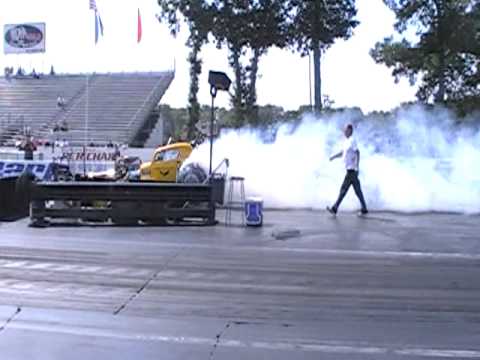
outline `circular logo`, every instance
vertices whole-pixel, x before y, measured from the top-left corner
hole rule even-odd
[[[18,25],[8,30],[5,35],[5,41],[9,46],[22,49],[26,49],[33,48],[42,42],[43,38],[43,34],[40,29],[32,25],[25,25]]]

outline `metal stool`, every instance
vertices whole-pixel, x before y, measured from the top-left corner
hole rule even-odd
[[[226,205],[225,222],[226,225],[230,225],[232,221],[232,209],[235,205],[239,205],[241,209],[242,225],[245,225],[245,195],[244,182],[245,178],[238,176],[233,176],[229,178],[229,185],[227,201]],[[240,194],[240,199],[235,199],[235,184],[239,185]]]

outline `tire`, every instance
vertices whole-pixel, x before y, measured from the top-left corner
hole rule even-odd
[[[180,169],[180,172],[177,181],[178,183],[191,184],[203,184],[207,178],[207,174],[205,170],[197,163],[190,163]],[[178,208],[184,207],[195,206],[199,204],[188,201],[184,203],[176,203],[174,206]],[[175,223],[180,223],[184,220],[181,217],[176,219],[169,219]]]
[[[181,169],[178,178],[178,183],[197,184],[202,184],[207,178],[207,173],[199,164],[195,163],[190,163]]]

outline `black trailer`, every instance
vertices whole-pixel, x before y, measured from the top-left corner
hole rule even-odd
[[[30,214],[32,226],[48,226],[52,220],[60,218],[69,219],[79,219],[85,221],[100,221],[123,225],[151,224],[166,225],[196,224],[203,225],[211,225],[216,224],[215,215],[215,200],[223,201],[223,191],[219,191],[218,184],[190,184],[135,182],[75,182],[44,182],[32,183],[30,187]]]

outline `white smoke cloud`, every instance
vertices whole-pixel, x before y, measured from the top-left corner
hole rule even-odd
[[[359,122],[356,113],[348,111],[316,119],[308,115],[296,124],[283,124],[278,127],[275,134],[252,129],[230,130],[223,133],[214,143],[214,168],[224,157],[230,160],[229,175],[244,175],[247,195],[262,197],[267,207],[322,208],[335,202],[345,173],[342,159],[329,162],[329,156],[340,150],[343,139],[342,130],[345,124],[351,122],[355,124],[355,135],[361,152],[360,171],[360,180],[369,209],[409,212],[426,211],[452,211],[466,213],[480,213],[480,131],[472,126],[456,125],[454,117],[448,111],[440,109],[427,111],[417,105],[399,111],[387,119],[372,114]],[[208,168],[209,156],[209,145],[207,141],[195,150],[188,161],[199,162]],[[352,210],[360,208],[354,191],[350,189],[339,210]]]

